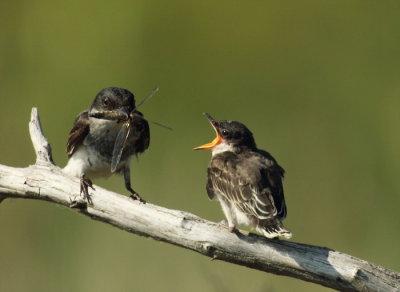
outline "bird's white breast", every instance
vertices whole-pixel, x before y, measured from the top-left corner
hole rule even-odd
[[[233,151],[233,146],[229,144],[223,142],[217,145],[213,148],[212,149],[212,156],[214,156],[220,153],[228,151]]]
[[[111,176],[111,168],[110,164],[105,162],[99,155],[98,152],[92,150],[92,148],[81,145],[73,154],[70,158],[68,162],[63,171],[71,176],[80,177],[85,174],[88,178],[101,177],[107,177]]]
[[[112,153],[113,146],[120,129],[122,125],[112,121],[91,118],[90,129],[88,134],[85,138],[82,145],[78,146],[70,158],[63,171],[71,176],[80,177],[85,174],[88,178],[103,177],[108,177],[112,175],[110,161],[112,157],[104,157],[99,153],[99,148],[105,146],[110,148]]]

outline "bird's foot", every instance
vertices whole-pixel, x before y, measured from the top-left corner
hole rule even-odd
[[[147,202],[143,199],[137,194],[134,194],[130,195],[130,197],[131,199],[140,201],[141,203],[145,203]]]
[[[82,197],[75,198],[75,199],[71,201],[70,206],[71,208],[75,208],[82,209],[87,208],[88,204],[92,206],[93,203],[88,191],[89,187],[94,190],[95,190],[92,183],[90,179],[89,179],[84,176],[82,176],[80,180],[80,195],[84,194],[83,195],[83,199]]]
[[[236,233],[240,231],[234,226],[230,226],[229,225],[228,230],[230,233]]]
[[[147,202],[143,199],[141,197],[137,192],[132,189],[130,190],[132,194],[130,196],[131,199],[140,201],[141,203],[145,203]]]
[[[219,222],[217,223],[223,226],[228,229],[229,232],[234,233],[238,232],[238,230],[234,225],[230,225],[227,220],[222,220]]]
[[[84,198],[87,200],[88,204],[92,204],[92,200],[89,194],[88,188],[90,187],[92,190],[96,190],[95,189],[93,186],[93,185],[92,181],[84,176],[82,176],[80,182],[80,194],[84,193],[83,194]]]
[[[80,196],[76,196],[73,200],[70,199],[70,203],[69,207],[71,208],[80,209],[86,209],[88,205],[87,201],[83,198]]]
[[[74,208],[78,208],[83,209],[81,208],[86,208],[88,204],[91,205],[93,204],[91,197],[89,194],[89,186],[92,190],[96,190],[94,189],[92,181],[84,176],[82,176],[80,180],[80,192],[81,196],[83,193],[83,200],[75,200],[69,205]]]

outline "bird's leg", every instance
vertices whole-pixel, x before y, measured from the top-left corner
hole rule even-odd
[[[128,191],[132,193],[131,194],[130,198],[131,198],[134,200],[138,200],[143,203],[145,203],[145,199],[144,201],[136,191],[132,189],[131,184],[130,172],[130,168],[129,167],[125,167],[124,171],[123,171],[125,186]]]
[[[92,204],[92,200],[89,194],[88,188],[90,187],[91,188],[94,190],[95,190],[92,183],[90,179],[89,179],[83,175],[80,179],[80,194],[84,193],[83,194],[84,198],[87,200],[88,204]]]
[[[235,225],[234,226],[232,222],[232,225],[229,224],[227,220],[224,219],[217,223],[223,226],[228,229],[228,231],[232,233],[236,233],[238,230]]]
[[[72,208],[84,209],[87,208],[88,204],[92,205],[93,204],[88,190],[89,187],[93,189],[94,191],[94,188],[90,179],[86,178],[83,174],[80,179],[80,195],[84,194],[83,195],[83,199],[81,198],[71,201],[70,206]]]
[[[233,233],[237,233],[239,230],[234,226],[229,226],[228,229],[229,232]]]

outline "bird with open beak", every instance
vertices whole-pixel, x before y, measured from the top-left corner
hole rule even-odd
[[[287,212],[284,196],[282,181],[284,174],[284,170],[268,152],[257,148],[253,135],[245,125],[237,121],[215,120],[209,114],[205,114],[216,133],[216,138],[211,142],[195,148],[195,150],[207,149],[212,151],[212,157],[207,170],[208,179],[206,187],[209,198],[219,200],[228,223],[228,227],[231,232],[235,232],[238,225],[244,225],[249,226],[269,238],[283,237],[288,239],[293,235],[283,226],[282,221],[286,216]]]

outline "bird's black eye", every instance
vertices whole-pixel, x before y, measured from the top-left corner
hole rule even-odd
[[[107,106],[111,103],[110,102],[109,98],[105,97],[107,98],[104,98],[103,103],[106,107]]]
[[[221,133],[223,137],[224,135],[224,137],[228,135],[230,133],[226,130],[222,130],[222,132]]]

